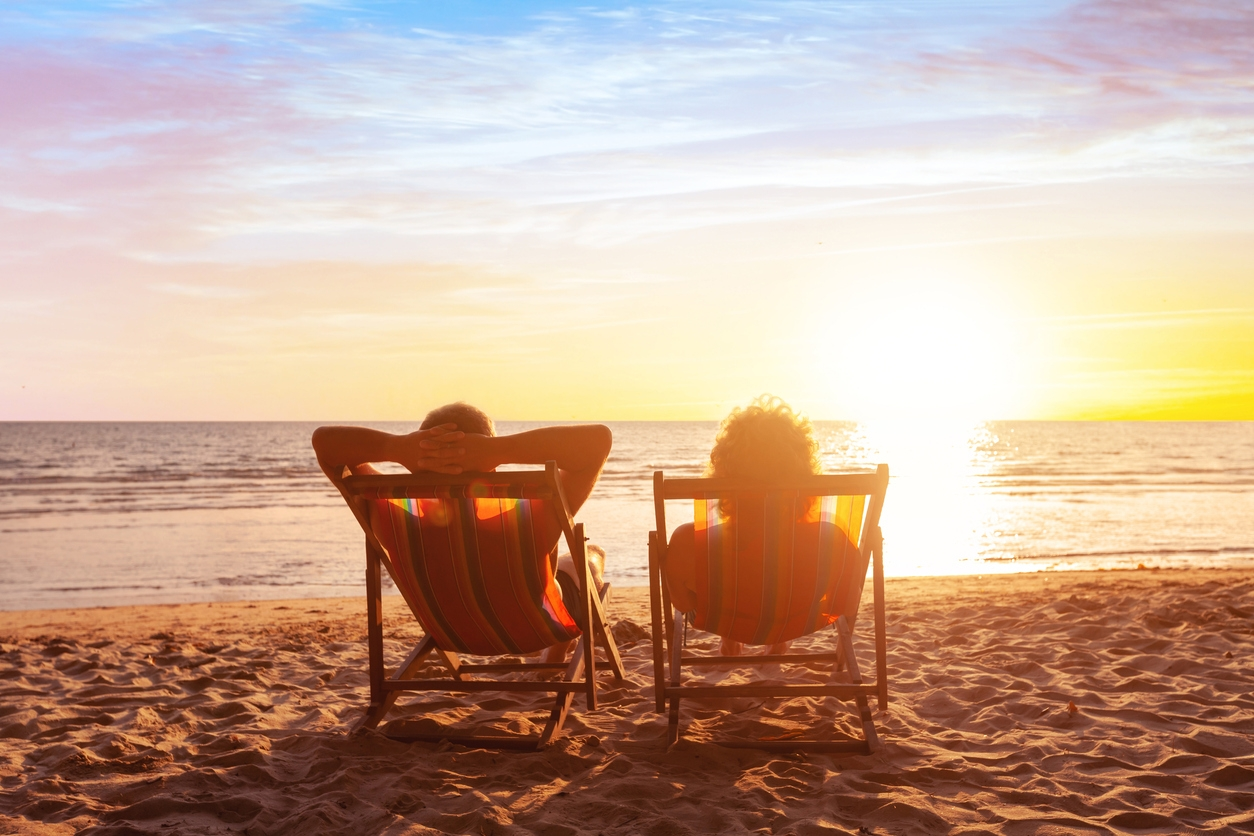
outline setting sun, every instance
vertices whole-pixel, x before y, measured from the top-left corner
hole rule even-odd
[[[995,416],[1021,413],[1032,381],[1020,348],[1022,334],[1017,332],[1009,312],[957,283],[895,281],[867,287],[842,299],[839,329],[822,328],[813,339],[813,355],[826,361],[832,357],[836,332],[842,363],[825,369],[822,379],[835,390],[817,398],[817,411],[871,421],[877,424],[965,424]]]

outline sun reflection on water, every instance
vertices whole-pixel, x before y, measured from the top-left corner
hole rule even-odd
[[[989,425],[978,422],[901,419],[817,428],[825,472],[865,469],[882,462],[890,466],[890,481],[881,522],[885,543],[885,572],[889,576],[965,574],[977,570],[981,572],[1013,571],[1016,567],[1010,561],[990,563],[982,553],[991,538],[999,538],[1004,547],[1018,534],[1004,525],[1004,511],[984,485],[990,447],[998,440]]]

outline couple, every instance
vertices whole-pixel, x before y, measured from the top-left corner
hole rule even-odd
[[[313,433],[313,444],[321,469],[342,492],[344,476],[379,473],[371,463],[395,462],[410,470],[442,473],[489,472],[504,464],[542,464],[553,459],[572,516],[579,510],[591,494],[611,450],[612,436],[607,426],[595,424],[548,427],[499,437],[489,415],[463,402],[437,408],[428,414],[417,432],[401,435],[359,427],[322,426]],[[783,480],[821,473],[811,423],[778,398],[762,396],[745,408],[735,408],[722,423],[709,458],[708,476],[764,481]],[[697,571],[693,524],[678,527],[670,539],[664,571],[672,602],[683,612],[697,607]],[[574,590],[573,565],[568,555],[561,556],[557,568],[559,584],[566,590]],[[599,587],[604,569],[604,551],[590,546],[590,568]],[[724,639],[723,654],[739,655],[739,643]],[[556,547],[561,531],[553,530],[548,549]]]

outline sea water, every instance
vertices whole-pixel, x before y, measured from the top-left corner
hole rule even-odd
[[[360,595],[363,587],[363,533],[316,465],[309,440],[316,423],[77,423],[0,423],[0,610],[197,601]],[[1076,569],[1254,565],[1254,423],[997,422],[969,425],[819,423],[815,425],[825,471],[865,470],[886,462],[892,474],[883,515],[886,573],[892,576]],[[596,491],[577,517],[608,554],[608,577],[621,585],[647,584],[647,533],[653,526],[652,475],[657,469],[674,476],[701,475],[718,426],[713,423],[690,422],[613,422],[614,449]],[[691,518],[691,505],[668,503],[668,528]],[[542,425],[500,421],[502,434]],[[413,430],[416,424],[375,424],[396,433]]]

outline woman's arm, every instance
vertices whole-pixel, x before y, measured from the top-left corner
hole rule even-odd
[[[673,606],[682,612],[690,612],[696,609],[695,538],[693,524],[687,523],[677,527],[671,537],[662,569]]]

